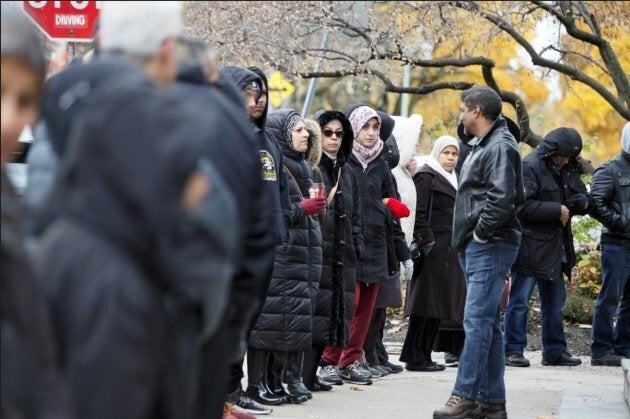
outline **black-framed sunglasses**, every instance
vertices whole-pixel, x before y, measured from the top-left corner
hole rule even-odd
[[[330,129],[325,129],[323,130],[322,131],[323,135],[327,137],[332,137],[334,134],[337,138],[342,139],[344,135],[344,131],[342,130],[338,131],[334,131]]]

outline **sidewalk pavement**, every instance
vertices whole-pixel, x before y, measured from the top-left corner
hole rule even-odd
[[[609,419],[616,418],[630,419],[630,411],[624,401],[624,380],[621,367],[591,367],[589,357],[582,357],[583,364],[576,367],[546,367],[541,365],[541,351],[525,352],[532,365],[527,368],[506,367],[505,379],[507,395],[507,411],[510,419]],[[367,386],[354,385],[346,383],[328,392],[316,392],[311,400],[301,405],[286,405],[274,407],[269,419],[321,419],[432,418],[432,413],[448,399],[455,381],[457,368],[448,368],[440,372],[413,372],[405,371],[374,380],[374,384]],[[396,347],[388,346],[391,351],[389,361],[400,364]],[[434,353],[434,361],[443,362],[443,353]]]

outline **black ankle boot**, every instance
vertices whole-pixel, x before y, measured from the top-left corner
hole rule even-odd
[[[287,383],[287,389],[289,394],[298,397],[306,396],[308,399],[312,398],[312,394],[306,387],[303,382],[302,376],[303,360],[303,352],[288,352],[287,355],[286,369]]]
[[[266,405],[276,406],[287,402],[285,397],[276,395],[269,391],[266,384],[267,378],[267,362],[269,354],[267,351],[256,350],[250,348],[247,352],[248,386],[245,395],[257,402]]]

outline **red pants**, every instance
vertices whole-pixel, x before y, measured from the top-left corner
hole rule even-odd
[[[368,284],[360,282],[356,282],[355,286],[354,309],[351,323],[350,334],[348,345],[344,348],[338,347],[326,347],[322,356],[323,365],[336,365],[340,368],[344,368],[349,365],[360,360],[364,343],[369,327],[373,310],[378,292],[379,284]]]

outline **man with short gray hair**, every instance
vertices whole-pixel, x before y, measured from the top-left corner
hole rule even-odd
[[[121,55],[130,61],[138,64],[149,77],[158,85],[164,85],[172,83],[177,78],[178,63],[176,51],[177,47],[178,37],[182,34],[183,26],[181,15],[181,3],[176,1],[153,2],[131,1],[109,1],[103,3],[100,15],[100,48],[104,53],[114,55]]]

